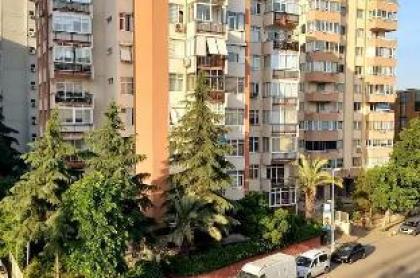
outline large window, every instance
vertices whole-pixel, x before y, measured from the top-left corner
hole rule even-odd
[[[344,32],[344,27],[341,26],[340,23],[327,21],[321,20],[316,20],[314,21],[309,21],[307,24],[307,28],[308,32],[312,32],[315,31],[331,33],[339,34]]]
[[[60,109],[59,112],[59,116],[62,124],[66,125],[66,124],[70,125],[74,124],[89,125],[93,123],[93,110],[91,109],[77,108],[72,108],[68,109]]]
[[[121,85],[121,94],[131,94],[131,96],[134,92],[134,84],[133,77],[121,77],[120,81]]]
[[[197,3],[196,6],[196,19],[200,21],[211,21],[211,5],[207,3]]]
[[[226,109],[225,112],[225,125],[243,125],[244,121],[244,110],[242,109]]]
[[[284,69],[293,70],[298,70],[299,60],[299,54],[298,52],[290,51],[280,51],[280,52],[271,56],[271,65],[273,69],[278,70],[286,70]]]
[[[169,90],[172,91],[182,91],[183,89],[183,75],[181,74],[175,74],[171,73],[170,75],[169,73]]]
[[[296,2],[288,0],[268,0],[266,4],[266,11],[281,12],[283,12],[293,14],[299,14],[299,6]]]
[[[281,81],[279,82],[265,83],[264,86],[265,86],[264,91],[264,97],[285,98],[297,98],[298,96],[298,92],[299,82]]]
[[[77,98],[84,98],[85,94],[82,83],[78,82],[65,81],[63,82],[57,82],[55,86],[56,88],[56,95],[58,99],[64,101],[69,100],[73,100]]]
[[[90,47],[86,47],[76,48],[69,46],[55,46],[53,51],[54,55],[54,62],[69,63],[84,64],[88,64],[89,66],[92,62],[92,52]]]
[[[244,171],[240,171],[236,170],[234,171],[229,171],[228,173],[231,178],[232,182],[232,187],[240,188],[241,187],[244,185]]]
[[[249,170],[249,178],[252,179],[258,179],[259,177],[259,165],[257,164],[252,164],[254,165],[250,165]]]
[[[296,151],[295,146],[296,139],[295,137],[287,136],[284,136],[280,137],[273,137],[272,140],[272,145],[271,152],[274,153],[287,153]]]
[[[170,3],[169,6],[169,23],[177,24],[178,23],[183,23],[183,6],[178,4]]]
[[[249,142],[250,146],[249,146],[251,154],[252,153],[260,152],[259,151],[259,137],[249,137]]]
[[[327,11],[334,12],[341,12],[341,5],[338,1],[320,0],[311,0],[310,3],[310,8],[313,10]]]
[[[64,32],[84,34],[92,34],[92,22],[91,17],[87,15],[71,14],[53,13],[53,31],[60,32]]]
[[[240,139],[231,139],[227,140],[227,142],[232,148],[232,152],[230,155],[230,156],[234,156],[238,157],[239,156],[243,156],[244,154],[244,140]]]

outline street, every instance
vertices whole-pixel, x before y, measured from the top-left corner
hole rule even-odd
[[[420,234],[416,237],[408,235],[400,235],[390,236],[389,233],[375,232],[357,241],[367,246],[367,257],[352,264],[332,265],[333,270],[327,275],[323,275],[324,278],[363,278],[367,277],[390,278],[407,278],[420,277]]]

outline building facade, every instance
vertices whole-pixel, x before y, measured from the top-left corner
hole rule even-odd
[[[37,106],[36,46],[35,27],[35,8],[33,3],[27,0],[2,0],[0,3],[0,109],[5,118],[5,124],[18,132],[17,134],[13,134],[19,143],[16,147],[20,152],[24,152],[28,150],[27,144],[36,138],[38,117]]]
[[[225,193],[230,199],[239,199],[249,191],[265,191],[272,207],[296,205],[296,184],[293,164],[301,153],[329,160],[328,168],[341,168],[341,175],[351,181],[361,168],[383,164],[387,161],[393,145],[394,115],[391,107],[395,100],[395,50],[398,43],[391,36],[397,27],[398,2],[391,0],[335,0],[265,0],[157,0],[136,2],[136,57],[139,62],[135,63],[136,95],[135,107],[141,110],[136,116],[137,150],[151,158],[145,165],[155,180],[163,180],[163,175],[168,173],[167,153],[161,149],[166,143],[170,128],[182,117],[184,109],[182,102],[188,93],[194,89],[195,78],[200,71],[205,73],[214,98],[210,106],[224,115],[229,132],[226,139],[235,151],[227,158],[236,167],[231,173],[233,184]],[[158,130],[151,129],[159,123]],[[161,118],[164,112],[168,118]]]
[[[52,109],[57,109],[59,114],[64,138],[79,148],[84,148],[84,135],[94,128],[101,125],[104,113],[109,104],[114,101],[121,107],[121,113],[126,128],[125,135],[132,135],[134,131],[133,94],[134,90],[133,71],[133,10],[132,1],[128,0],[115,1],[111,0],[35,0],[37,23],[37,40],[40,131],[42,135],[48,116]]]
[[[395,111],[395,133],[396,139],[401,131],[408,126],[410,120],[420,117],[420,89],[408,89],[406,90],[398,91],[397,95],[397,99],[394,107]]]

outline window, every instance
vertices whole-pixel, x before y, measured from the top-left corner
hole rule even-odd
[[[240,139],[230,139],[226,141],[232,148],[232,154],[231,152],[230,156],[234,156],[236,157],[245,155],[244,154],[244,140]]]
[[[119,27],[121,31],[127,31],[132,32],[133,30],[133,15],[130,13],[120,13],[119,18]]]
[[[227,18],[228,22],[227,23],[229,27],[230,30],[239,31],[244,31],[245,21],[245,14],[243,13],[228,12]]]
[[[353,129],[356,130],[360,130],[361,128],[361,122],[359,121],[353,121]]]
[[[361,103],[359,102],[354,102],[354,111],[360,111],[361,109]]]
[[[252,58],[252,70],[256,71],[259,70],[260,70],[261,66],[261,57],[257,55],[253,55]]]
[[[259,137],[250,137],[249,139],[250,147],[249,145],[250,151],[250,152],[255,153],[255,152],[259,152]]]
[[[183,75],[181,74],[169,74],[169,91],[182,91],[183,89]]]
[[[333,22],[321,20],[316,20],[312,21],[308,21],[307,26],[308,32],[318,31],[321,32],[333,33],[338,34],[342,33],[341,34],[345,33],[345,27],[336,22]]]
[[[271,56],[271,67],[276,70],[283,70],[287,69],[292,70],[298,70],[299,68],[299,53],[297,52],[280,51],[280,52]]]
[[[256,26],[251,26],[251,42],[256,43],[261,42],[261,28]]]
[[[356,56],[363,56],[363,47],[356,47],[355,53],[356,51]]]
[[[270,150],[270,142],[269,137],[263,137],[263,152],[269,152]]]
[[[131,63],[132,61],[132,47],[130,46],[120,46],[120,59],[122,62],[126,62]]]
[[[225,125],[243,125],[244,114],[244,110],[242,109],[226,109],[225,112]]]
[[[256,165],[252,164],[251,166],[250,164],[249,171],[249,178],[252,179],[258,179],[259,177],[259,165]]]
[[[358,75],[362,75],[363,73],[363,67],[361,66],[355,66],[355,74]]]
[[[121,94],[131,94],[131,96],[134,92],[134,84],[133,77],[121,77],[120,81],[121,85]]]
[[[261,15],[262,13],[262,3],[258,1],[253,1],[252,3],[251,10],[251,14],[254,15]]]
[[[232,187],[242,187],[244,184],[244,171],[240,171],[237,170],[233,171],[228,171],[229,176],[231,177],[232,183]]]
[[[31,99],[31,106],[32,108],[36,108],[36,100],[35,99]]]
[[[196,19],[199,21],[211,21],[211,6],[210,4],[202,3],[197,3],[196,6]]]
[[[251,84],[251,98],[257,98],[259,94],[259,83],[255,83],[253,81]]]
[[[415,111],[418,112],[420,111],[420,92],[415,92]]]
[[[169,6],[169,23],[175,24],[179,23],[183,23],[183,6],[181,5],[170,3]]]
[[[114,80],[112,77],[111,77],[107,79],[109,85],[112,85]]]
[[[362,90],[362,86],[359,84],[355,84],[354,87],[354,93],[357,94],[361,94]]]
[[[91,17],[87,15],[71,14],[63,14],[54,12],[53,17],[53,31],[58,32],[78,33],[81,34],[92,34],[92,22]]]
[[[356,31],[356,34],[358,38],[363,38],[364,36],[364,29],[360,28],[359,27]]]
[[[250,125],[259,125],[259,110],[250,110]]]
[[[364,10],[360,9],[357,9],[357,18],[359,19],[363,19],[364,17]]]

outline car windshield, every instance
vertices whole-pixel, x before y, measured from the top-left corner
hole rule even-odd
[[[416,227],[417,226],[417,222],[412,221],[408,221],[404,223],[405,226],[412,227]]]
[[[312,261],[312,260],[308,258],[303,256],[300,256],[296,258],[296,262],[297,266],[309,267]]]
[[[353,250],[354,246],[352,245],[346,245],[342,246],[339,250],[339,252],[343,254],[347,254],[351,252]]]
[[[241,271],[238,276],[238,278],[260,278],[256,275],[252,274],[242,271]]]

